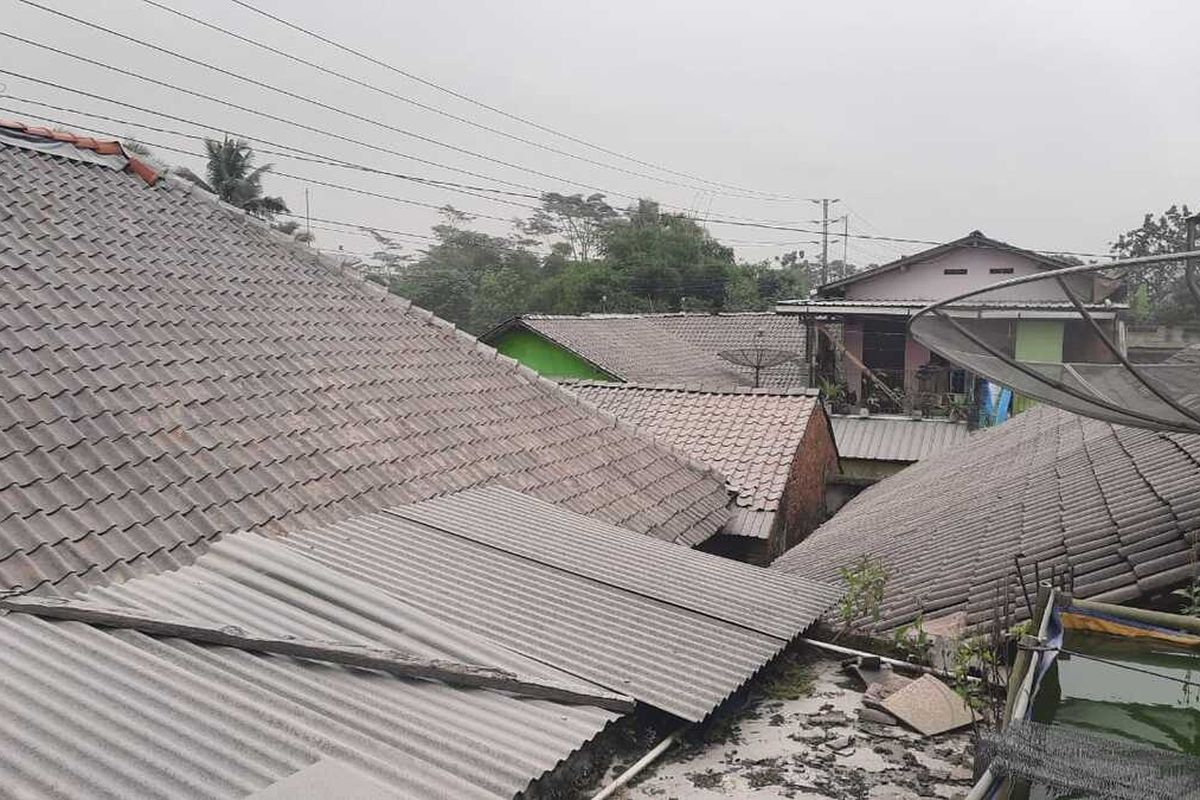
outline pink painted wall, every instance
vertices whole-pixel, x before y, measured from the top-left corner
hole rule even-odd
[[[928,363],[931,357],[931,351],[911,338],[906,338],[905,361],[905,393],[914,398],[919,387],[916,375],[916,370]]]
[[[1042,272],[1035,261],[1011,252],[982,248],[964,247],[931,260],[892,270],[850,285],[846,289],[846,298],[862,300],[938,300],[1014,277]],[[1055,281],[1038,281],[1028,284],[972,298],[982,302],[991,300],[1068,301]],[[1090,280],[1074,288],[1086,300],[1090,300]],[[960,275],[944,275],[944,269],[966,269],[968,273]],[[991,268],[1012,268],[1012,274],[993,274]]]

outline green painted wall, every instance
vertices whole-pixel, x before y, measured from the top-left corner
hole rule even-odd
[[[1061,363],[1063,354],[1064,325],[1062,320],[1037,320],[1023,319],[1018,321],[1017,326],[1014,357],[1019,361],[1032,361],[1054,363]]]
[[[504,332],[490,342],[499,352],[516,360],[547,377],[554,378],[570,378],[609,381],[616,380],[611,376],[597,369],[587,362],[565,349],[537,334],[525,329],[515,329]]]
[[[1034,320],[1022,319],[1017,322],[1014,356],[1017,361],[1027,362],[1061,363],[1063,358],[1064,322],[1060,320]],[[1014,413],[1021,413],[1036,404],[1036,400],[1020,395],[1014,395],[1013,406]]]

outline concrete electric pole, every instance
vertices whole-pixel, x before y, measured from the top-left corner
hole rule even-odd
[[[839,202],[839,199],[833,198],[823,198],[819,200],[813,200],[812,202],[821,204],[822,208],[821,231],[822,229],[821,280],[821,284],[829,283],[828,258],[829,222],[829,211],[830,205]]]

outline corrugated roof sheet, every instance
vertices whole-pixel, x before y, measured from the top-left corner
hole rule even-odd
[[[31,799],[242,798],[329,758],[390,789],[389,796],[421,798],[510,798],[602,730],[617,715],[599,709],[518,698],[499,692],[458,688],[309,660],[266,655],[66,621],[50,621],[20,612],[0,617],[0,711],[6,720],[0,757],[0,794]],[[414,653],[571,678],[425,615],[354,578],[326,568],[278,543],[250,533],[226,537],[189,567],[94,590],[84,600],[220,626],[234,624],[251,632],[391,647]]]
[[[286,541],[321,562],[355,576],[428,613],[544,663],[693,721],[704,718],[834,602],[837,593],[831,586],[810,582],[777,583],[770,571],[636,535],[511,491],[481,488],[338,523],[323,530],[292,535]]]
[[[865,553],[883,560],[889,573],[881,623],[891,628],[909,622],[922,612],[928,617],[966,610],[973,625],[988,620],[998,591],[1021,597],[1013,556],[1020,556],[1030,583],[1035,559],[1041,576],[1070,573],[1076,596],[1125,601],[1153,594],[1187,579],[1191,570],[1191,547],[1200,530],[1200,437],[1125,428],[1040,405],[1000,426],[971,434],[970,447],[954,448],[921,461],[860,494],[806,540],[778,559],[771,567],[821,580],[837,580],[838,572]],[[1015,613],[1024,614],[1023,602],[1014,601]]]
[[[0,587],[49,583],[68,593],[109,577],[126,578],[148,561],[170,566],[188,561],[188,551],[209,538],[240,529],[280,533],[496,480],[640,532],[667,539],[703,540],[725,523],[728,495],[719,479],[584,404],[429,314],[350,276],[251,218],[171,179],[149,188],[140,178],[102,165],[71,161],[0,142]]]
[[[754,368],[734,364],[718,356],[719,352],[761,346],[768,349],[796,354],[793,360],[761,370],[760,386],[770,388],[804,388],[807,374],[804,358],[804,331],[794,320],[768,312],[709,314],[687,313],[643,314],[523,315],[516,321],[572,351],[622,381],[648,383],[685,383],[721,387],[753,384]]]
[[[912,462],[951,448],[965,446],[968,441],[969,432],[967,424],[944,420],[872,415],[829,415],[839,454],[842,458]]]
[[[708,390],[701,388],[584,382],[570,383],[570,389],[591,403],[719,471],[737,496],[737,506],[751,512],[766,512],[770,517],[738,515],[736,509],[724,532],[767,538],[801,443],[811,421],[823,414],[816,392],[738,389]]]

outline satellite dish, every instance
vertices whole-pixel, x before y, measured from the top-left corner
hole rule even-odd
[[[717,353],[719,357],[728,362],[737,365],[754,369],[754,387],[758,388],[760,384],[760,375],[762,370],[777,366],[797,359],[800,355],[792,351],[765,347],[761,345],[765,332],[761,328],[755,333],[756,346],[724,350]]]
[[[1065,267],[1005,280],[925,306],[908,323],[909,334],[920,343],[958,365],[1021,394],[1084,415],[1126,425],[1164,431],[1200,433],[1200,351],[1184,351],[1161,364],[1135,363],[1128,359],[1121,342],[1116,309],[1110,301],[1081,294],[1082,277],[1089,283],[1098,272],[1107,277],[1120,276],[1131,268],[1166,268],[1188,261],[1182,278],[1200,306],[1200,283],[1195,272],[1200,250],[1145,257],[1107,263]],[[1014,337],[1012,319],[1031,328],[1052,318],[1063,321],[1065,314],[1072,329],[1058,329],[1060,357],[1055,359],[1036,343],[1022,351],[1019,332]],[[1039,291],[1013,293],[1012,288],[1040,283]],[[1014,300],[1014,296],[1047,298],[1042,301]]]

